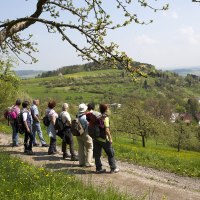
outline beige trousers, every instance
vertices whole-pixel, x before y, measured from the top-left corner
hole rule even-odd
[[[91,137],[86,133],[85,133],[81,136],[77,136],[78,146],[79,161],[79,165],[90,165],[92,163],[93,157],[93,141]]]

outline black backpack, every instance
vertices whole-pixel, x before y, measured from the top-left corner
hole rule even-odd
[[[17,132],[21,133],[19,134],[24,134],[26,129],[23,119],[23,113],[25,112],[19,112],[21,113],[17,116],[16,125]]]
[[[67,121],[67,119],[65,123],[63,123],[62,119],[63,113],[59,114],[60,115],[56,118],[55,125],[54,126],[55,130],[61,131],[65,129]]]
[[[45,126],[49,126],[51,121],[49,119],[48,115],[45,115],[42,120],[43,120],[43,123]]]

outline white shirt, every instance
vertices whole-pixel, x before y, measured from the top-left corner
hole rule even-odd
[[[26,120],[27,122],[28,112],[31,118],[31,122],[32,120],[32,119],[30,111],[29,112],[26,108],[22,110],[23,121],[25,122]]]
[[[60,116],[62,116],[62,121],[64,124],[65,122],[67,126],[70,126],[71,122],[71,118],[69,113],[66,111],[64,111],[60,113]]]

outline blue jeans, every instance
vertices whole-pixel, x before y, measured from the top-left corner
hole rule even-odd
[[[93,140],[94,150],[93,150],[95,161],[96,166],[96,170],[98,171],[102,169],[102,167],[101,158],[102,150],[103,148],[108,157],[108,162],[110,166],[111,171],[112,170],[116,169],[116,164],[114,154],[114,150],[111,143],[109,141],[103,142],[97,140]]]
[[[38,133],[39,138],[41,142],[41,144],[46,144],[45,140],[44,140],[40,124],[39,122],[33,122],[32,126],[33,140],[33,144],[34,144],[38,143],[36,141],[36,133]]]
[[[12,137],[13,145],[18,145],[18,134],[16,126],[16,123],[15,122],[11,124],[12,128]]]

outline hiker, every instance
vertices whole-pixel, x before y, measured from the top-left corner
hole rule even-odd
[[[52,100],[48,102],[48,108],[46,110],[46,115],[48,116],[50,123],[48,127],[47,128],[47,132],[50,138],[50,143],[48,151],[48,155],[56,154],[57,153],[56,144],[56,131],[54,127],[56,119],[58,116],[58,115],[54,109],[55,105],[56,107],[56,102],[53,100]]]
[[[94,163],[92,162],[93,156],[93,143],[92,139],[88,134],[88,126],[85,113],[87,110],[87,105],[83,103],[79,105],[78,111],[78,115],[77,115],[82,126],[84,130],[84,132],[81,136],[77,136],[78,146],[79,162],[79,166],[82,167],[90,167],[94,166]]]
[[[48,146],[45,141],[43,137],[43,136],[40,124],[39,113],[38,107],[40,103],[39,99],[35,99],[34,98],[33,103],[30,109],[31,109],[31,112],[33,120],[32,128],[33,138],[33,146],[38,147],[36,146],[40,146],[39,145],[36,140],[36,133],[37,133],[39,138],[42,145],[42,147],[48,147]]]
[[[89,103],[87,106],[86,118],[89,124],[91,120],[91,116],[94,115],[98,117],[102,114],[101,113],[97,111],[93,110],[95,109],[95,105],[92,101],[92,103]]]
[[[101,113],[94,110],[95,109],[95,105],[93,101],[91,104],[90,102],[87,106],[86,118],[88,122],[88,125],[89,127],[91,122],[92,124],[92,115],[95,115],[97,117],[101,115]],[[93,154],[93,159],[94,157],[94,152]]]
[[[24,134],[24,153],[28,154],[29,155],[33,155],[35,154],[32,150],[33,137],[32,130],[32,118],[30,110],[28,109],[29,103],[28,101],[24,101],[22,104],[22,108],[23,108],[21,112],[22,112],[22,116],[25,129]]]
[[[17,114],[16,115],[15,119],[11,117],[9,118],[11,127],[12,127],[12,147],[16,147],[20,146],[18,144],[18,136],[17,121],[17,117],[20,113],[20,109],[21,101],[20,99],[17,99],[15,105],[12,106],[11,111],[13,111]]]
[[[94,153],[96,168],[96,173],[102,173],[106,172],[106,169],[103,169],[101,159],[102,150],[103,148],[108,157],[108,162],[110,166],[110,171],[111,173],[115,173],[119,172],[119,170],[116,166],[116,164],[114,154],[114,150],[112,146],[112,137],[110,132],[110,128],[109,119],[108,115],[106,114],[108,110],[108,106],[105,104],[101,104],[100,103],[99,108],[101,114],[101,118],[104,124],[103,132],[105,135],[105,137],[100,137],[93,139],[94,149]]]
[[[64,124],[62,132],[62,145],[63,159],[71,158],[71,161],[78,161],[78,159],[75,153],[74,148],[74,143],[73,136],[71,132],[70,125],[71,127],[71,119],[70,115],[67,110],[69,106],[67,105],[69,104],[65,103],[62,106],[62,111],[59,115],[61,118],[63,124]],[[69,145],[70,155],[67,152],[67,144]]]

